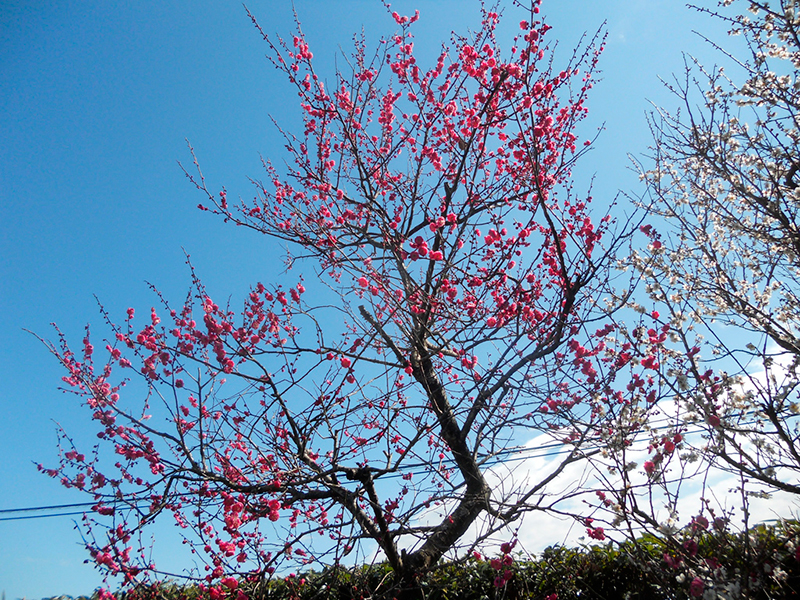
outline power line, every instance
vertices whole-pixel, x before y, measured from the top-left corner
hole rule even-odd
[[[568,453],[573,450],[561,442],[553,442],[529,448],[522,447],[508,448],[497,452],[488,457],[482,466],[489,467],[499,464],[535,458],[550,457]],[[27,512],[41,512],[51,510],[61,510],[71,508],[87,508],[95,506],[97,502],[78,503],[7,509],[0,509],[0,514]],[[84,511],[51,514],[33,515],[24,515],[5,517],[0,517],[0,522],[5,521],[23,520],[54,517],[84,515]],[[428,466],[430,462],[420,462],[406,465],[406,469],[417,469]],[[384,474],[384,479],[400,477],[401,473]],[[587,450],[600,449],[600,444],[587,444]],[[690,434],[702,432],[701,428],[697,427],[685,433]],[[670,418],[661,418],[654,421],[651,425],[668,421]],[[454,463],[453,458],[442,461],[448,463]],[[504,460],[500,457],[518,455]],[[414,471],[415,475],[423,472]]]
[[[72,516],[85,514],[85,511],[81,511],[77,512],[71,512],[50,514],[36,515],[23,515],[11,517],[4,517],[0,518],[0,521],[10,521],[21,520],[36,519],[54,517]],[[33,508],[29,509],[14,509],[17,510],[36,510]]]
[[[67,508],[90,507],[97,503],[86,502],[84,503],[77,503],[56,505],[36,507],[5,509],[0,509],[0,513],[29,512],[35,511],[56,510]]]

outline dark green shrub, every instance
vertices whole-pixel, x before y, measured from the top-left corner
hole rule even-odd
[[[234,589],[160,582],[118,593],[117,600],[296,600],[519,600],[523,599],[540,600],[680,600],[692,598],[692,581],[696,576],[703,584],[703,590],[713,589],[721,597],[763,599],[800,597],[800,525],[793,520],[771,525],[760,525],[751,529],[748,534],[732,534],[723,529],[686,530],[682,537],[662,538],[648,535],[631,542],[574,548],[551,546],[534,560],[521,560],[507,552],[503,556],[506,562],[470,559],[462,562],[441,564],[425,576],[412,581],[401,581],[386,563],[354,568],[334,567],[285,577],[252,581],[240,579]],[[501,576],[510,570],[507,581]]]

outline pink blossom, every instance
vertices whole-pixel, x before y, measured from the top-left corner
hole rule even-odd
[[[514,542],[505,542],[501,544],[500,549],[502,553],[506,554],[512,551],[516,544],[516,540],[512,541]]]
[[[682,560],[679,558],[674,557],[667,553],[662,556],[668,567],[675,569],[681,566]]]
[[[606,539],[606,537],[604,533],[604,529],[601,527],[594,528],[587,528],[587,533],[590,538],[602,541]]]
[[[704,588],[704,584],[703,580],[698,577],[695,577],[690,584],[690,593],[692,597],[699,597],[703,595]]]
[[[232,577],[227,577],[219,582],[230,590],[234,590],[239,586],[239,582]]]

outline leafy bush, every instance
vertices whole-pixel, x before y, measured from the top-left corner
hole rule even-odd
[[[236,587],[225,591],[200,585],[179,585],[167,582],[136,588],[118,595],[117,600],[313,600],[385,599],[412,600],[507,600],[526,599],[557,600],[616,599],[679,600],[706,595],[719,598],[798,598],[800,588],[800,522],[789,521],[771,525],[758,525],[745,534],[733,535],[711,529],[697,536],[687,531],[684,540],[647,535],[630,542],[572,548],[552,545],[534,560],[523,560],[506,551],[501,559],[486,560],[473,557],[464,562],[443,563],[410,586],[399,578],[386,563],[348,569],[337,567],[279,578],[238,581]],[[688,540],[696,540],[697,547],[687,544]],[[103,600],[103,594],[96,594],[95,600]],[[507,570],[512,575],[501,577]]]

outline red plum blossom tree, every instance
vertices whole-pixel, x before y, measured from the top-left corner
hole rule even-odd
[[[374,551],[406,579],[490,540],[531,511],[562,512],[563,501],[582,492],[579,481],[564,480],[565,469],[595,452],[627,399],[608,385],[621,369],[646,369],[630,362],[637,349],[605,343],[615,329],[607,303],[613,260],[628,234],[614,230],[605,200],[598,216],[591,209],[591,196],[573,191],[572,169],[592,142],[578,137],[604,36],[588,37],[558,68],[537,1],[513,9],[524,13],[508,50],[497,41],[499,12],[484,9],[480,27],[469,36],[454,35],[428,68],[417,63],[413,32],[418,16],[392,15],[397,31],[370,52],[362,39],[329,86],[315,70],[312,51],[300,28],[287,40],[263,35],[273,65],[297,91],[304,128],[295,135],[283,130],[289,166],[267,162],[250,198],[232,203],[225,189],[213,191],[197,167],[185,173],[205,196],[200,208],[287,245],[293,268],[307,267],[314,275],[253,286],[238,311],[215,301],[196,275],[186,301],[174,309],[166,299],[142,317],[131,308],[122,324],[105,315],[112,334],[97,350],[87,335],[81,350],[72,352],[64,339],[50,347],[68,371],[64,381],[85,403],[98,428],[98,446],[82,454],[63,431],[61,462],[45,472],[90,495],[97,504],[86,518],[88,548],[99,567],[132,581],[158,569],[149,560],[141,533],[154,521],[171,514],[201,568],[190,574],[210,586],[236,587],[236,576],[265,576],[289,560],[304,564],[339,563],[351,552],[368,559]],[[510,452],[543,435],[564,449],[545,471],[515,473],[499,482],[495,467]]]

